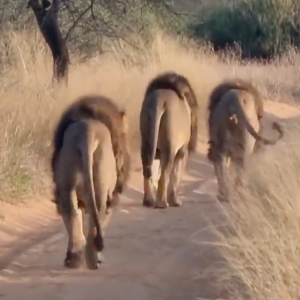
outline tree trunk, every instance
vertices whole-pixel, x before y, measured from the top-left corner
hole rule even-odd
[[[61,31],[58,25],[59,0],[42,0],[42,3],[40,4],[39,0],[29,0],[27,7],[32,9],[34,13],[40,30],[46,42],[50,48],[52,53],[53,61],[53,79],[59,81],[60,83],[63,79],[67,85],[68,81],[68,73],[70,61],[69,56],[69,52],[67,47],[66,42],[62,35]]]

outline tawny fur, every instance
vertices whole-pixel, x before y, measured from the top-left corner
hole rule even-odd
[[[168,72],[157,76],[147,86],[140,114],[141,152],[141,156],[143,168],[144,184],[144,197],[143,204],[146,206],[152,206],[164,208],[168,206],[166,199],[166,190],[169,180],[169,176],[178,177],[184,169],[185,163],[189,154],[195,150],[197,142],[198,120],[198,104],[193,90],[187,79],[181,75],[172,72]],[[152,165],[154,159],[159,159],[161,167],[161,175],[158,185],[158,193],[156,202],[152,182]],[[173,201],[168,201],[175,206],[181,205],[177,200],[177,187],[180,180],[175,179],[177,183],[173,186]]]
[[[249,82],[239,78],[226,80],[217,85],[212,91],[209,97],[208,108],[209,119],[208,123],[211,124],[211,119],[212,113],[217,105],[222,99],[222,96],[226,94],[229,90],[241,90],[250,93],[253,97],[255,107],[258,119],[262,118],[264,111],[263,100],[260,94],[256,88]]]
[[[198,121],[199,117],[198,116],[199,108],[197,100],[196,95],[188,79],[182,75],[177,73],[173,71],[168,71],[160,74],[150,81],[146,89],[145,94],[145,98],[149,94],[156,90],[162,89],[166,89],[173,90],[181,100],[185,99],[189,105],[191,112],[192,121],[191,128],[191,135],[188,148],[189,152],[194,152],[196,148],[197,144],[198,128]]]
[[[76,268],[80,266],[85,245],[85,238],[83,232],[84,214],[88,213],[90,218],[89,227],[88,242],[86,252],[87,263],[90,268],[97,268],[97,263],[96,254],[102,252],[104,247],[103,234],[108,221],[108,215],[111,214],[109,204],[112,199],[117,180],[116,162],[113,150],[111,136],[109,128],[103,123],[93,120],[82,120],[69,125],[65,132],[59,155],[56,161],[55,172],[55,200],[58,211],[63,217],[69,237],[69,241],[65,263],[66,267]]]
[[[54,149],[51,161],[52,174],[55,174],[55,163],[63,143],[64,134],[67,129],[72,123],[85,119],[90,119],[102,122],[109,128],[111,135],[114,153],[116,159],[118,179],[114,193],[116,194],[121,193],[129,178],[131,163],[131,159],[128,147],[127,134],[122,133],[121,129],[122,127],[122,117],[125,113],[119,109],[117,105],[110,99],[101,95],[87,95],[81,97],[76,100],[68,107],[66,109],[62,115],[55,129],[53,139]]]
[[[218,180],[220,193],[225,200],[228,196],[228,192],[224,182],[225,173],[226,175],[224,160],[230,160],[239,170],[243,169],[248,154],[252,153],[258,141],[267,145],[274,145],[283,135],[283,131],[281,127],[277,122],[273,122],[272,128],[279,133],[279,137],[274,140],[267,139],[258,134],[260,130],[260,120],[263,114],[263,101],[258,91],[251,84],[240,79],[235,79],[223,82],[214,89],[210,95],[208,107],[208,115],[209,147],[207,156],[210,161],[214,163],[215,170]]]

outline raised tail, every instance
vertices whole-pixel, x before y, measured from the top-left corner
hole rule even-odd
[[[254,129],[251,124],[247,121],[246,122],[246,128],[249,133],[257,140],[262,142],[263,144],[268,145],[275,145],[279,139],[281,139],[283,135],[283,132],[281,128],[277,122],[273,122],[272,126],[274,130],[275,130],[279,132],[279,137],[273,140],[265,138],[258,134]],[[273,124],[276,123],[276,125]],[[278,128],[277,126],[278,124]]]
[[[152,165],[156,155],[159,130],[161,119],[163,114],[165,110],[164,104],[160,102],[156,99],[150,99],[152,100],[149,106],[147,106],[147,102],[143,105],[140,117],[141,146],[141,157],[143,168],[143,176],[146,178],[152,178]],[[151,110],[150,105],[154,105],[155,109]]]
[[[238,100],[237,100],[234,104],[229,107],[228,119],[227,117],[229,127],[235,126],[238,122],[242,121],[244,123],[245,127],[250,134],[257,140],[262,142],[263,144],[268,145],[275,145],[279,139],[283,138],[283,131],[281,127],[277,122],[273,122],[272,124],[272,128],[277,131],[279,132],[279,137],[276,139],[270,139],[263,137],[258,133],[255,130],[249,121],[248,118],[244,112]]]

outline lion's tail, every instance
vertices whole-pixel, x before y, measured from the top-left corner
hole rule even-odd
[[[273,122],[273,129],[279,132],[279,136],[278,138],[273,140],[265,138],[258,134],[253,127],[249,121],[249,120],[244,111],[238,99],[234,99],[237,100],[229,106],[228,111],[227,120],[229,127],[229,128],[234,126],[240,122],[242,122],[249,133],[257,140],[262,142],[263,144],[268,145],[275,145],[278,140],[282,138],[283,134],[282,128],[280,126],[277,122]]]
[[[94,219],[94,225],[96,229],[96,235],[94,239],[94,243],[95,247],[99,252],[104,250],[104,245],[102,232],[98,216],[98,211],[96,203],[94,186],[93,179],[93,160],[94,144],[93,142],[94,140],[88,130],[85,138],[80,144],[79,148],[82,156],[83,169],[84,179],[84,185],[87,195],[87,205],[89,209],[90,218]]]
[[[152,165],[156,154],[159,130],[161,119],[165,109],[164,103],[161,102],[157,99],[153,99],[152,105],[154,101],[156,102],[155,109],[156,110],[149,112],[147,110],[145,115],[142,114],[142,118],[141,123],[142,123],[141,130],[141,157],[143,168],[143,175],[146,179],[152,177]]]

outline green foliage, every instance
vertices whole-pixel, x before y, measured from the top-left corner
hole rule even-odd
[[[243,57],[251,57],[270,58],[282,54],[287,51],[290,46],[300,47],[299,31],[300,29],[300,0],[233,0],[219,5],[203,8],[198,17],[198,21],[190,25],[188,29],[193,36],[212,43],[216,49],[222,49],[238,44],[241,49]]]
[[[60,2],[59,24],[64,37],[68,36],[67,41],[69,49],[80,52],[83,57],[92,55],[96,52],[102,52],[110,50],[113,42],[135,46],[137,36],[142,39],[151,40],[153,32],[153,27],[163,28],[167,31],[179,32],[185,25],[180,18],[172,11],[173,5],[168,4],[168,1],[154,0],[129,0],[111,1],[99,0],[95,1],[87,0],[65,0]],[[27,29],[36,28],[37,24],[32,10],[26,7],[26,1],[18,1],[2,0],[0,4],[0,34],[7,32],[7,25],[16,29],[27,27]]]
[[[69,44],[82,53],[90,54],[96,51],[104,52],[110,47],[112,41],[121,41],[131,45],[134,44],[133,36],[147,37],[151,34],[149,30],[153,24],[158,25],[166,26],[170,27],[170,21],[172,24],[173,19],[168,11],[168,7],[164,6],[163,2],[139,0],[105,1],[95,1],[92,7],[90,1],[77,0],[75,1],[64,1],[60,13],[60,25],[64,33],[68,35],[68,40]]]

